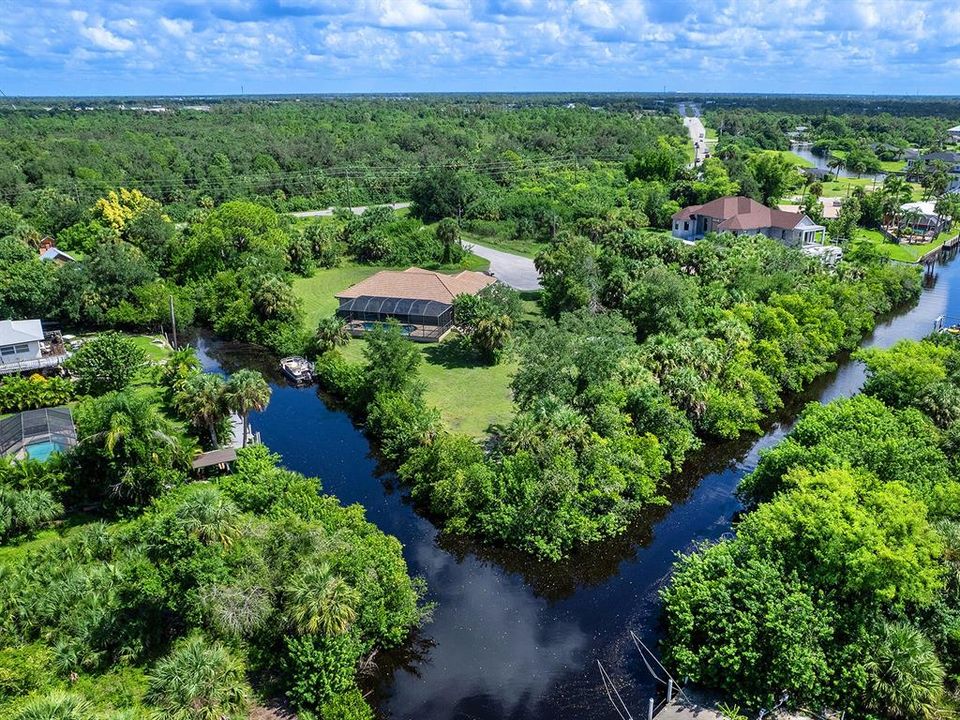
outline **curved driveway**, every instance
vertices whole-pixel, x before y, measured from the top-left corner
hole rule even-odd
[[[536,269],[532,259],[491,248],[470,241],[464,244],[473,253],[490,261],[490,272],[500,281],[520,291],[532,291],[541,289],[539,274]]]

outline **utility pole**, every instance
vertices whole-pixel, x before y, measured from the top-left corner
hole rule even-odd
[[[173,346],[174,350],[178,349],[177,330],[174,306],[174,300],[172,294],[169,297],[169,305],[171,320],[172,330]]]

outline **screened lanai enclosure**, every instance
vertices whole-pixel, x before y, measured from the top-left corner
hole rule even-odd
[[[453,326],[453,305],[434,300],[414,299],[365,295],[353,298],[342,298],[336,314],[345,321],[351,333],[357,337],[394,318],[400,325],[403,334],[413,340],[424,342],[439,341]]]
[[[77,436],[70,409],[66,407],[55,407],[21,412],[0,420],[0,455],[9,455],[19,458],[29,458],[44,461],[53,453],[65,452],[77,444]]]

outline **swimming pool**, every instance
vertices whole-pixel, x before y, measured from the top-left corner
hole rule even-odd
[[[53,453],[63,452],[66,448],[65,444],[52,440],[45,440],[25,445],[24,450],[28,458],[41,461],[46,461]]]
[[[402,334],[407,335],[411,335],[416,329],[415,325],[405,324],[400,326]],[[383,323],[371,322],[364,322],[363,325],[365,331],[371,331],[384,324]]]

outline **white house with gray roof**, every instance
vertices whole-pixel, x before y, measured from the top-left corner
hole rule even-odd
[[[0,374],[7,374],[39,370],[60,365],[67,358],[59,333],[48,334],[44,332],[40,319],[20,320],[0,320]]]

